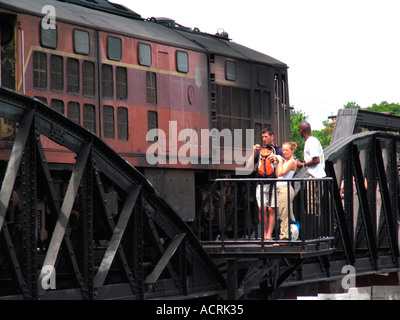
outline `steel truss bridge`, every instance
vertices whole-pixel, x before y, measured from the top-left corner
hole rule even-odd
[[[130,165],[96,136],[37,100],[0,87],[0,119],[16,125],[15,136],[0,142],[0,299],[144,299],[245,298],[258,290],[262,297],[268,297],[280,288],[340,279],[344,276],[341,268],[351,264],[359,275],[399,271],[399,161],[400,139],[396,134],[371,131],[358,133],[336,139],[325,151],[327,172],[330,178],[325,180],[324,205],[310,225],[323,227],[323,232],[309,233],[307,227],[307,207],[302,186],[297,190],[294,206],[302,226],[299,241],[277,246],[250,235],[250,225],[235,227],[237,208],[242,208],[241,215],[249,218],[253,207],[239,204],[240,198],[235,179],[218,180],[209,193],[210,197],[218,191],[218,212],[200,212],[198,218],[218,218],[218,230],[205,229],[200,219],[190,228],[159,195],[139,171]],[[73,155],[71,164],[56,165],[47,159],[48,151],[44,146],[52,143],[64,148],[66,156]],[[300,177],[298,183],[314,183]],[[227,216],[228,207],[233,208],[234,215]],[[204,236],[204,230],[210,230],[211,239]],[[390,131],[399,132],[394,123]],[[226,190],[236,190],[228,197]],[[230,188],[226,189],[224,183],[230,184]],[[213,232],[217,232],[219,237],[215,238]],[[351,114],[354,119],[360,114]]]

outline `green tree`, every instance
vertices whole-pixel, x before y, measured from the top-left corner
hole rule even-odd
[[[303,159],[304,157],[304,152],[303,154],[305,140],[304,142],[304,140],[301,136],[299,132],[299,127],[301,123],[308,120],[308,116],[303,112],[300,110],[298,111],[294,109],[291,109],[290,114],[290,120],[291,128],[290,141],[295,142],[296,142],[297,146],[296,150],[294,154],[296,158]]]
[[[400,115],[400,105],[397,103],[389,103],[385,101],[384,101],[379,104],[380,105],[375,104],[371,104],[373,105],[364,109],[366,110],[378,112],[385,112],[392,113],[395,115]]]

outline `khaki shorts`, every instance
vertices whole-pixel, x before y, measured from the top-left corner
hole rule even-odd
[[[272,185],[272,192],[270,193],[271,184],[264,184],[263,188],[264,190],[263,200],[264,204],[264,208],[269,207],[275,207],[275,196],[276,186]],[[256,189],[256,198],[258,206],[259,207],[261,208],[261,185],[259,184]]]

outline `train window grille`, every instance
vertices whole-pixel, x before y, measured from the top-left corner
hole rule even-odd
[[[176,67],[178,72],[184,73],[188,73],[189,69],[188,57],[188,53],[183,51],[176,51]]]
[[[58,29],[56,24],[54,28],[49,28],[45,29],[42,25],[42,20],[40,23],[40,40],[41,46],[46,48],[55,49],[57,48],[58,38]]]
[[[119,38],[111,36],[108,36],[107,39],[107,53],[108,59],[112,60],[116,60],[118,61],[122,59],[122,40]]]
[[[128,139],[128,109],[125,107],[118,107],[117,110],[117,117],[118,135],[118,139],[120,140],[127,141]]]
[[[104,134],[104,138],[109,139],[114,139],[114,109],[112,106],[104,105],[103,108],[103,122]]]
[[[261,86],[267,86],[267,69],[264,67],[258,67],[258,74],[257,72],[258,78],[258,85]]]
[[[102,94],[103,98],[113,98],[113,85],[114,87],[113,80],[113,69],[111,65],[103,64],[102,67]]]
[[[90,51],[90,41],[89,34],[87,31],[76,29],[75,28],[73,34],[74,52],[78,54],[88,55]]]
[[[61,56],[55,55],[51,55],[50,58],[50,88],[52,91],[59,92],[63,91],[64,87],[64,72],[63,57]]]
[[[62,100],[56,99],[51,99],[51,107],[57,111],[58,112],[62,114],[64,114],[64,102]]]
[[[80,118],[80,104],[77,102],[68,102],[67,107],[67,117],[78,124],[80,124],[81,123]]]
[[[216,127],[218,130],[229,129],[233,131],[235,129],[242,129],[242,138],[245,138],[246,129],[251,129],[250,92],[248,89],[247,89],[228,86],[216,85],[212,85],[213,97],[212,105],[215,110],[214,117],[216,117]]]
[[[156,111],[148,111],[147,117],[148,123],[148,131],[152,130],[153,129],[158,129],[158,115]],[[158,139],[157,135],[154,139],[154,141],[157,141]]]
[[[151,47],[149,44],[143,43],[139,43],[138,46],[138,61],[140,65],[145,66],[151,66],[152,62],[152,56]]]
[[[79,60],[72,58],[68,58],[67,61],[67,91],[68,93],[72,93],[74,94],[79,93],[80,86],[80,82],[79,75],[80,74],[79,69]]]
[[[95,110],[95,106],[91,104],[84,104],[83,109],[83,126],[90,131],[94,133],[96,133],[96,120],[95,122],[96,117]]]
[[[118,100],[126,100],[128,95],[127,88],[127,69],[124,67],[116,67],[116,96]]]
[[[148,71],[146,73],[146,91],[147,103],[153,104],[157,104],[157,88],[156,73]]]
[[[46,53],[35,51],[33,55],[33,87],[36,89],[46,89],[47,87],[47,58]]]
[[[225,63],[225,76],[226,80],[231,81],[236,81],[236,63],[235,61],[231,61],[227,60]]]
[[[82,92],[84,96],[94,97],[95,93],[95,66],[93,62],[89,61],[83,61],[82,66]]]
[[[272,115],[271,100],[271,93],[268,91],[254,90],[254,115],[257,119],[258,118],[270,119]]]
[[[263,117],[267,119],[271,118],[272,114],[271,101],[271,93],[268,91],[263,91],[263,97],[262,101],[263,105]]]

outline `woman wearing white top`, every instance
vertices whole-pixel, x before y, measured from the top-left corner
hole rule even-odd
[[[290,207],[290,219],[295,220],[293,213],[293,208],[294,190],[290,183],[286,181],[277,181],[277,198],[279,210],[280,226],[280,240],[289,240],[289,229],[288,212]],[[276,158],[278,162],[276,169],[276,176],[281,179],[291,179],[294,175],[297,168],[296,162],[293,157],[294,152],[297,146],[296,142],[285,142],[282,146],[282,151],[286,159],[286,160],[277,154]],[[290,206],[288,203],[288,191],[289,192]]]

